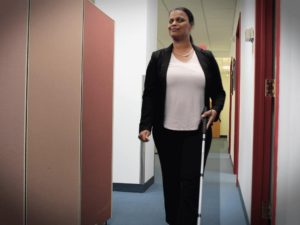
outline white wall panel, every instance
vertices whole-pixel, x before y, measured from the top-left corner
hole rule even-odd
[[[299,23],[300,17],[299,11],[300,7],[300,2],[297,0],[281,0],[281,28],[280,69],[279,118],[278,162],[277,193],[277,198],[276,225],[293,225],[299,223],[300,193],[299,195],[300,183],[299,177],[300,165],[300,140],[299,136],[300,132],[300,122],[299,118],[300,104],[300,91],[299,87],[300,81],[299,71],[300,49],[299,41],[300,37]]]
[[[130,0],[126,1],[114,0],[107,1],[103,0],[97,0],[96,5],[115,20],[115,45],[114,88],[114,103],[113,107],[114,111],[113,120],[113,183],[139,183],[140,175],[140,142],[137,138],[141,107],[142,81],[142,75],[145,73],[150,53],[156,48],[156,35],[149,35],[150,30],[156,30],[157,23],[150,17],[156,13],[155,3],[152,3],[148,0]],[[155,9],[155,12],[150,11]]]
[[[240,94],[240,113],[239,156],[239,165],[238,176],[241,190],[245,204],[246,210],[249,218],[251,218],[251,204],[252,184],[253,140],[253,123],[254,117],[253,113],[254,105],[254,53],[252,44],[249,42],[245,42],[245,30],[251,27],[255,28],[255,0],[241,0],[241,16],[242,14],[241,23],[241,59]]]

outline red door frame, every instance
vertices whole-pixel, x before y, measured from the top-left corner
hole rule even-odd
[[[239,15],[239,17],[236,34],[236,52],[235,73],[235,111],[234,138],[234,174],[236,174],[237,180],[238,182],[238,169],[239,149],[239,139],[240,109],[240,57],[241,59],[240,52],[241,47],[240,45],[241,41],[240,37],[241,33],[241,15]]]
[[[276,15],[275,24],[275,52],[275,71],[276,75],[275,86],[276,90],[275,99],[275,114],[274,135],[274,147],[273,168],[273,194],[272,199],[273,197],[272,214],[272,225],[276,225],[276,213],[277,191],[277,176],[278,154],[278,140],[279,118],[279,92],[280,70],[280,9],[281,3],[280,5],[280,0],[274,0],[276,1],[275,6],[275,17]]]
[[[274,45],[273,34],[274,24],[273,13],[274,15],[273,6],[276,0],[256,0],[256,16],[255,31],[256,35],[255,40],[255,84],[254,107],[254,115],[253,158],[252,192],[251,225],[269,225],[269,219],[263,218],[262,212],[263,212],[265,206],[267,209],[271,200],[270,192],[271,182],[271,163],[272,129],[272,97],[265,97],[265,79],[273,79],[273,65]],[[276,137],[275,138],[275,142],[277,142]]]

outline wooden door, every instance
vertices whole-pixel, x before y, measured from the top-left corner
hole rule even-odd
[[[256,14],[255,69],[255,84],[254,117],[254,129],[253,152],[253,172],[251,222],[252,225],[268,225],[272,223],[272,217],[271,212],[274,211],[273,198],[274,188],[273,183],[276,183],[276,173],[274,173],[274,163],[276,163],[275,157],[276,149],[274,143],[277,144],[277,133],[278,109],[275,103],[278,99],[278,94],[273,94],[272,91],[276,72],[275,67],[276,58],[279,56],[275,54],[275,7],[276,0],[256,0]]]

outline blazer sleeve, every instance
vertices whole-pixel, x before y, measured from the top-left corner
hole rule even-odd
[[[157,58],[155,52],[152,55],[147,67],[143,93],[142,100],[141,119],[140,117],[139,131],[146,130],[147,130],[151,131],[153,124],[155,114],[154,109],[155,111],[155,91],[157,87]]]
[[[212,84],[211,91],[211,96],[210,96],[212,100],[212,109],[216,110],[217,114],[216,120],[218,120],[221,112],[224,106],[226,94],[223,87],[221,77],[220,71],[217,63],[215,59],[215,58],[211,52],[209,52],[209,58],[211,69],[212,75],[212,79],[211,86]]]

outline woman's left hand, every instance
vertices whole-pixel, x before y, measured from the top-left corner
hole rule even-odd
[[[215,122],[215,119],[217,115],[217,114],[216,110],[212,109],[210,110],[209,110],[205,112],[201,115],[203,119],[204,118],[206,118],[204,117],[208,118],[207,126],[207,130],[209,127],[213,122],[214,120]]]

